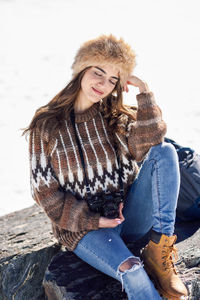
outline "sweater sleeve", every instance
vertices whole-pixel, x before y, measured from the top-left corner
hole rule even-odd
[[[129,152],[135,157],[136,161],[140,161],[144,159],[144,157],[147,153],[150,147],[160,143],[164,141],[164,136],[166,133],[166,123],[162,119],[162,113],[159,107],[156,103],[154,98],[154,94],[151,92],[143,92],[136,96],[138,104],[137,114],[136,121],[130,121],[127,128],[128,142]]]
[[[89,210],[87,203],[83,200],[77,200],[75,196],[70,192],[63,191],[58,180],[55,175],[51,162],[51,154],[47,154],[47,140],[41,137],[40,130],[34,130],[34,132],[30,134],[29,145],[30,169],[30,180],[32,196],[39,206],[41,206],[53,223],[63,229],[73,232],[96,230],[98,229],[100,215]]]

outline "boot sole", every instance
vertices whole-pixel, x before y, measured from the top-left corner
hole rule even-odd
[[[180,296],[181,297],[185,295],[176,296],[167,294],[162,288],[158,280],[157,281],[157,277],[148,266],[144,265],[144,268],[152,281],[154,282],[155,286],[161,295],[162,296],[168,298],[168,300],[180,300]],[[185,297],[187,297],[186,295]]]

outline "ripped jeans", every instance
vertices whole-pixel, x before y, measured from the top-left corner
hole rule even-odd
[[[124,241],[130,242],[135,241],[142,237],[152,228],[156,231],[168,235],[172,235],[174,231],[175,215],[180,182],[180,178],[177,154],[173,146],[167,143],[164,143],[151,147],[140,169],[139,174],[130,188],[124,205],[123,212],[125,219],[123,223],[114,228],[100,228],[99,230],[91,231],[82,238],[73,252],[83,260],[95,268],[108,275],[120,281],[126,292],[129,300],[143,300],[150,299],[154,300],[161,299],[153,284],[144,269],[140,258],[134,256],[127,247]],[[120,265],[130,258],[134,258],[138,262],[129,269],[124,271],[120,271]]]

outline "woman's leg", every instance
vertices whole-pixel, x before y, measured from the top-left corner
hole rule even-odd
[[[172,256],[175,251],[174,244],[177,236],[173,236],[175,219],[175,212],[177,203],[180,181],[179,169],[177,155],[176,151],[173,146],[167,143],[162,143],[151,148],[142,166],[138,177],[131,187],[127,198],[123,212],[125,220],[121,225],[121,236],[128,241],[135,240],[141,237],[152,228],[150,241],[143,251],[142,256],[146,270],[154,279],[161,293],[167,298],[180,299],[180,296],[187,295],[187,291],[184,285],[178,276],[175,270]]]
[[[180,182],[180,178],[177,154],[173,146],[167,143],[163,143],[152,147],[146,157],[143,163],[138,176],[130,188],[124,207],[123,213],[125,220],[121,227],[121,235],[128,241],[136,240],[143,236],[152,228],[156,232],[165,234],[170,236],[174,233],[175,214],[177,203]]]
[[[76,248],[75,247],[74,253],[83,260],[95,268],[108,275],[122,282],[122,286],[124,286],[126,292],[129,300],[161,299],[157,291],[149,278],[142,265],[139,258],[135,257],[126,246],[121,238],[117,232],[112,229],[107,228],[89,232],[79,242]],[[131,262],[130,267],[124,267],[124,262]]]

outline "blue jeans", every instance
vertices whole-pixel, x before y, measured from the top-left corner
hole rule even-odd
[[[127,247],[123,240],[130,242],[136,241],[147,233],[151,228],[156,231],[170,236],[174,233],[175,214],[180,182],[180,178],[177,154],[175,149],[170,143],[164,143],[152,146],[142,164],[138,176],[130,188],[124,205],[123,214],[125,218],[124,222],[114,228],[102,228],[98,230],[91,231],[82,238],[73,252],[83,260],[95,268],[108,275],[120,281],[124,287],[129,300],[161,299],[153,284],[145,271],[139,257],[134,256]],[[122,272],[120,269],[120,265],[130,258],[134,258],[138,262],[129,269]]]

